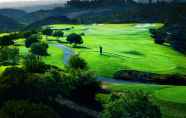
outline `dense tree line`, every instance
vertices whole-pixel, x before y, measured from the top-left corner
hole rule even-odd
[[[155,43],[161,44],[168,43],[169,43],[171,47],[178,51],[183,52],[181,53],[186,53],[186,33],[185,35],[186,29],[186,17],[185,15],[186,11],[186,7],[182,5],[175,5],[171,11],[170,9],[170,13],[168,18],[164,26],[158,29],[151,29],[150,32],[151,33],[153,38],[155,39]]]
[[[58,118],[55,116],[59,113],[54,111],[55,107],[51,106],[51,104],[55,104],[55,98],[59,95],[67,99],[83,104],[91,104],[95,102],[95,97],[96,93],[100,87],[100,83],[96,81],[94,74],[87,69],[88,68],[82,68],[82,64],[79,65],[77,64],[74,69],[73,66],[69,67],[65,72],[55,67],[45,64],[42,59],[37,56],[33,55],[28,55],[24,60],[23,67],[10,67],[5,69],[0,77],[0,96],[2,96],[0,99],[0,116],[4,116],[6,118],[15,118],[13,117],[19,118],[26,117],[30,118],[34,115],[37,118],[41,116],[48,118]],[[66,109],[66,113],[68,117],[68,112]],[[86,65],[84,62],[84,67],[86,67]],[[74,58],[71,59],[74,60]]]
[[[88,10],[99,9],[98,10],[110,9],[109,11],[92,13],[90,14],[85,14],[78,17],[77,18],[80,23],[107,23],[115,23],[134,22],[162,22],[166,23],[165,22],[169,21],[170,17],[178,18],[178,15],[177,8],[180,7],[185,8],[178,14],[182,13],[184,14],[186,11],[186,3],[179,3],[174,1],[172,2],[166,2],[160,1],[154,2],[150,0],[148,4],[134,2],[133,0],[82,0],[72,0],[68,2],[67,1],[67,6],[71,8],[83,9],[85,10],[90,9]]]
[[[126,0],[128,1],[124,0],[69,0],[71,1],[67,1],[66,6],[69,7],[85,8],[89,8],[102,7],[110,5],[123,5],[131,2],[134,3],[132,0]]]

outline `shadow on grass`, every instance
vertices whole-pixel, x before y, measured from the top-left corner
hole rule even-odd
[[[73,46],[73,48],[78,49],[90,49],[90,48],[83,46]]]
[[[58,43],[67,44],[68,42],[63,40],[53,39],[48,39],[48,41],[53,42],[53,41]]]
[[[14,44],[14,46],[25,46],[25,44]]]
[[[69,42],[62,40],[57,40],[58,43],[67,44]]]
[[[144,56],[144,54],[137,51],[132,50],[132,51],[121,52],[123,53],[133,55],[140,56]]]

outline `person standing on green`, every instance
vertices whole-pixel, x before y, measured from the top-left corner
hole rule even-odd
[[[103,53],[103,47],[101,46],[99,46],[100,55],[104,54]]]

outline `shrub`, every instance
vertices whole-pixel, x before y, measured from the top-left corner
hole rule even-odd
[[[63,37],[64,36],[64,32],[60,31],[55,31],[53,34],[53,36],[58,37]]]
[[[30,54],[26,56],[24,60],[24,64],[23,64],[26,71],[36,73],[44,73],[49,68],[42,60],[39,56],[35,56],[35,55]]]
[[[51,98],[55,98],[60,92],[60,88],[62,88],[60,81],[56,81],[56,80],[52,74],[48,73],[43,74],[33,73],[29,73],[22,69],[23,68],[14,67],[10,67],[12,68],[8,68],[5,70],[0,78],[0,103],[2,103],[8,100],[13,99],[25,99],[37,101],[41,102],[48,101],[50,97]]]
[[[6,102],[2,108],[0,110],[0,116],[3,118],[42,118],[40,117],[45,118],[57,118],[56,114],[47,106],[43,104],[38,104],[32,103],[28,101],[17,101],[14,100]]]
[[[171,40],[171,45],[174,49],[178,51],[186,54],[186,33],[185,35],[186,29],[181,29],[171,34],[171,36],[169,38],[170,42]]]
[[[79,34],[82,36],[85,36],[85,33],[83,32]]]
[[[14,98],[12,99],[23,97],[24,93],[25,94],[24,90],[25,90],[24,86],[25,86],[23,83],[27,76],[25,71],[23,69],[16,67],[9,67],[11,68],[7,68],[2,74],[0,78],[0,96],[1,96],[0,100],[0,104],[3,103],[8,100]]]
[[[78,44],[83,44],[83,40],[81,36],[81,35],[73,33],[69,35],[68,35],[66,40],[71,44],[77,45]]]
[[[26,74],[25,70],[21,68],[17,67],[9,67],[5,69],[2,73],[2,77],[16,78],[18,77],[19,78],[25,78],[26,77],[25,73]]]
[[[92,101],[95,101],[96,92],[100,89],[100,84],[96,79],[96,78],[95,74],[89,71],[79,70],[80,71],[76,71],[70,74],[72,74],[73,75],[75,83],[74,82],[74,87],[71,93],[71,95],[73,99],[83,103],[90,103],[90,104],[94,102]]]
[[[23,38],[23,33],[21,32],[17,32],[19,33],[10,33],[6,35],[0,37],[0,46],[6,46],[13,45],[14,44],[16,39]]]
[[[78,102],[85,103],[90,103],[90,104],[94,102],[95,101],[95,97],[96,93],[100,88],[100,84],[97,80],[96,82],[96,77],[94,73],[87,70],[78,70],[70,69],[64,73],[63,71],[58,73],[54,72],[54,74],[52,71],[52,76],[56,81],[55,87],[53,88],[57,88],[58,92],[62,95]]]
[[[151,29],[149,30],[151,34],[152,39],[153,38],[154,38],[154,42],[158,44],[162,44],[165,43],[166,33],[163,33],[165,32],[161,29]]]
[[[33,43],[31,46],[31,50],[32,54],[39,55],[40,56],[44,56],[48,55],[47,48],[48,50],[48,44],[46,43],[40,43],[36,42],[38,43]]]
[[[154,42],[157,44],[164,44],[165,42],[165,40],[160,38],[156,38],[155,40],[154,38]]]
[[[24,38],[23,35],[23,33],[21,32],[14,32],[16,33],[11,33],[6,36],[9,37],[11,39],[15,40],[20,38]]]
[[[19,61],[19,49],[14,47],[1,47],[0,50],[0,65],[6,65],[4,66],[9,65],[16,65]]]
[[[47,28],[42,31],[42,32],[44,35],[51,36],[53,32],[53,30],[49,28]]]
[[[34,31],[23,32],[24,39],[25,37],[26,39],[30,37],[31,35],[36,34],[37,34],[37,31],[36,31],[32,30]]]
[[[34,34],[32,35],[26,39],[25,44],[26,47],[28,48],[29,47],[34,43],[39,42],[42,37],[38,34]]]
[[[14,38],[13,40],[10,36],[6,35],[2,37],[0,37],[0,46],[7,46],[15,44],[14,43]]]
[[[127,93],[123,96],[118,98],[117,96],[112,98],[114,99],[108,103],[105,107],[105,110],[102,112],[101,117],[102,118],[161,118],[161,113],[159,107],[154,104],[150,100],[148,95],[142,92],[136,92],[130,93],[131,92]]]
[[[87,64],[85,60],[79,57],[79,55],[75,55],[71,57],[69,61],[69,66],[74,69],[86,69],[87,68]]]

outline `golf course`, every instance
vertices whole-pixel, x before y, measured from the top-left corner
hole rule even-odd
[[[0,118],[186,118],[186,0],[2,0],[0,3]]]
[[[161,74],[182,74],[186,73],[186,56],[174,50],[168,45],[161,45],[155,44],[153,40],[150,35],[149,30],[151,28],[157,28],[162,26],[162,24],[105,24],[83,25],[62,25],[51,25],[50,27],[58,30],[66,28],[73,28],[70,30],[64,31],[66,35],[72,33],[81,33],[86,34],[83,36],[84,42],[79,48],[73,48],[73,50],[77,52],[83,58],[87,61],[91,70],[95,71],[98,75],[106,77],[112,77],[114,73],[120,70],[136,70]],[[103,46],[103,55],[99,55],[99,46]],[[60,39],[62,42],[66,39],[62,38]],[[67,46],[72,47],[71,45],[67,44]]]
[[[116,72],[122,70],[134,70],[138,71],[154,73],[159,74],[170,74],[186,75],[186,56],[183,54],[172,49],[169,44],[161,45],[156,44],[150,34],[149,31],[150,28],[159,28],[163,26],[162,24],[138,24],[132,23],[134,24],[101,24],[79,25],[74,25],[58,24],[46,26],[55,31],[63,31],[65,36],[61,37],[49,36],[42,35],[42,41],[49,43],[48,54],[49,55],[41,57],[46,64],[48,64],[55,66],[63,70],[68,64],[69,58],[77,53],[81,57],[87,61],[88,67],[91,71],[95,72],[98,80],[102,81],[102,87],[107,89],[113,92],[118,92],[135,91],[139,90],[144,92],[150,94],[154,102],[159,105],[164,118],[186,118],[186,111],[185,113],[186,106],[186,87],[184,86],[165,85],[151,84],[138,83],[128,82],[117,80],[111,79]],[[75,47],[71,44],[67,43],[66,38],[68,35],[73,33],[82,34],[83,43]],[[24,47],[25,39],[16,39],[16,44],[20,51],[20,56],[25,56],[31,49]],[[110,94],[98,94],[97,96],[98,100],[105,102],[109,99]],[[8,66],[1,66],[1,72]],[[104,48],[103,49],[103,53],[100,55],[100,47]]]
[[[55,25],[51,25],[50,27],[56,30],[67,28],[71,28],[72,30],[64,31],[66,35],[73,33],[83,33],[84,43],[77,48],[73,48],[73,46],[66,43],[61,43],[72,50],[86,60],[91,70],[95,71],[98,76],[104,77],[110,79],[114,73],[120,70],[137,70],[146,72],[150,72],[160,74],[179,74],[184,75],[186,72],[186,56],[174,50],[168,45],[161,45],[155,44],[149,33],[149,28],[157,28],[162,26],[162,24],[104,24],[82,25],[68,25],[59,24]],[[149,93],[152,97],[155,102],[160,105],[162,113],[164,118],[182,118],[186,117],[186,113],[184,109],[186,109],[186,95],[184,91],[186,87],[182,86],[164,85],[145,84],[137,83],[123,83],[103,81],[104,82],[103,86],[112,91],[115,92],[133,91],[140,90]],[[107,101],[109,95],[99,95],[102,101]],[[100,55],[99,50],[99,46],[103,46],[103,55]],[[65,38],[59,38],[60,42],[65,42]],[[51,40],[57,40],[55,37],[51,37]],[[53,44],[58,43],[54,41]]]

